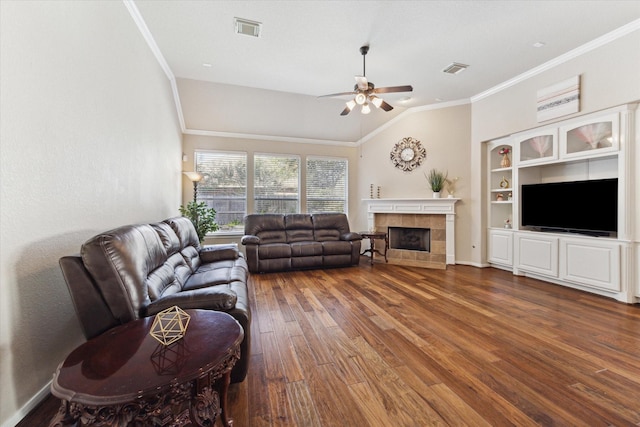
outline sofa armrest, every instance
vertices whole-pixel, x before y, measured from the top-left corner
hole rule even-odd
[[[246,245],[247,245],[251,244],[256,245],[260,243],[260,239],[258,236],[252,235],[244,235],[241,240],[241,244]]]
[[[154,315],[161,311],[174,306],[178,306],[183,309],[207,309],[221,311],[231,310],[235,307],[237,300],[237,294],[226,286],[211,286],[192,290],[179,292],[159,299],[153,302],[146,307],[146,316]]]
[[[362,240],[362,236],[359,234],[354,232],[351,232],[343,234],[340,236],[340,240],[349,241],[355,241]]]
[[[203,263],[211,263],[216,261],[225,260],[233,260],[239,258],[239,252],[237,246],[234,242],[233,244],[226,244],[208,245],[202,247],[199,253],[200,258]]]

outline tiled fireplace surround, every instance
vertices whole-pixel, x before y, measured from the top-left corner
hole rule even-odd
[[[387,251],[389,263],[399,265],[414,266],[428,268],[445,269],[447,264],[455,264],[455,204],[458,199],[448,198],[444,199],[367,199],[368,227],[376,231],[388,232],[388,227],[400,227],[427,228],[431,230],[431,252],[409,250],[391,249]]]

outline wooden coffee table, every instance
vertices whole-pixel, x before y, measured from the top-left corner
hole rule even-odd
[[[154,316],[130,322],[112,329],[78,347],[60,365],[54,375],[51,390],[52,394],[62,400],[59,410],[50,422],[50,426],[94,425],[99,426],[179,426],[187,425],[208,426],[214,425],[219,414],[224,427],[233,425],[227,410],[227,392],[230,381],[230,372],[240,356],[240,344],[244,335],[243,329],[233,317],[225,313],[207,310],[185,310],[191,317],[185,336],[170,346],[163,346],[149,334]]]

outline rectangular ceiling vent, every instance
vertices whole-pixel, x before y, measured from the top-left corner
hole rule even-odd
[[[469,67],[469,65],[454,62],[452,63],[442,70],[444,73],[453,74],[457,74],[465,70],[465,69]]]
[[[234,19],[235,25],[235,30],[237,34],[241,34],[250,36],[255,37],[259,37],[261,30],[261,23],[259,22],[249,20],[235,17]]]

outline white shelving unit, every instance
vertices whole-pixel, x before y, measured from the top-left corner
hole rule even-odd
[[[634,151],[640,131],[640,121],[636,114],[637,104],[630,104],[541,127],[489,142],[487,146],[488,242],[488,262],[494,266],[512,271],[518,275],[525,275],[611,297],[627,303],[640,302],[640,248],[638,236],[640,223],[634,210],[640,202],[633,184],[633,177],[640,173],[639,154]],[[541,232],[521,225],[519,192],[522,185],[529,184],[588,180],[618,177],[618,231],[608,237],[594,237],[570,233]],[[503,146],[511,149],[513,164],[506,168],[501,166],[499,151]],[[594,212],[584,214],[597,214],[597,195],[594,195]],[[499,186],[504,177],[510,183],[506,188]],[[512,228],[504,229],[505,218],[510,220]],[[506,196],[510,191],[512,198],[508,201]],[[498,194],[503,194],[502,200],[498,200]]]

